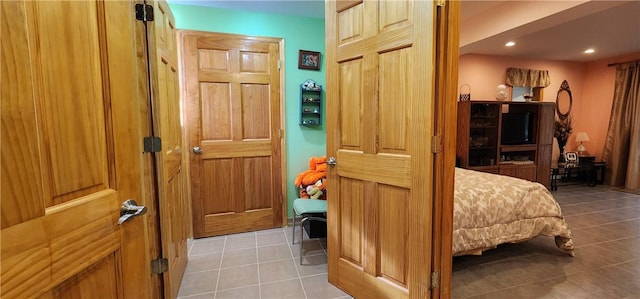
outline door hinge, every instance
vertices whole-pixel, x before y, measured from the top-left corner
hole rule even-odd
[[[163,273],[168,271],[168,259],[164,258],[159,258],[152,261],[151,266],[152,270],[152,274],[158,274]]]
[[[282,138],[284,137],[284,131],[283,129],[279,129],[279,133],[278,131],[279,136],[277,137]]]
[[[431,278],[430,289],[432,289],[439,288],[440,278],[439,272],[432,272],[431,274]]]
[[[442,7],[446,6],[446,0],[435,0],[436,4],[436,6]]]
[[[281,60],[278,60],[278,70],[282,69],[281,68]]]
[[[159,137],[151,136],[147,136],[149,137],[144,137],[143,141],[144,147],[144,152],[160,152],[161,150],[161,140]]]
[[[136,19],[144,22],[153,21],[154,21],[154,14],[153,7],[152,5],[144,4],[136,4],[135,7]]]
[[[442,150],[442,139],[440,135],[437,135],[432,137],[431,148],[432,146],[432,153],[437,154],[435,153],[440,153]]]

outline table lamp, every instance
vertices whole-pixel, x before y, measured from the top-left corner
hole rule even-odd
[[[578,132],[576,138],[576,142],[578,142],[580,143],[577,148],[578,153],[583,156],[588,155],[587,149],[586,148],[583,144],[583,142],[585,142],[590,141],[590,140],[586,132]]]

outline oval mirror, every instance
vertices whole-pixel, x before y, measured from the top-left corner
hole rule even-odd
[[[569,86],[568,81],[564,80],[561,85],[558,91],[556,101],[556,109],[558,116],[561,120],[565,120],[569,115],[571,111],[572,105],[572,95]]]

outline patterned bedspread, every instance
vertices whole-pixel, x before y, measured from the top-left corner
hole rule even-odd
[[[570,232],[562,214],[560,207],[548,190],[541,184],[516,178],[474,171],[456,167],[455,173],[453,255],[481,254],[485,250],[493,248],[498,245],[504,243],[525,241],[539,235],[554,236],[557,246],[573,256],[573,245]]]

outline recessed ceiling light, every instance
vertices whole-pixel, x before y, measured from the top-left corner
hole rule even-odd
[[[596,51],[592,48],[590,48],[586,50],[583,52],[586,54],[591,54],[595,52]]]
[[[514,41],[510,41],[506,43],[505,46],[510,47],[514,46],[515,44],[515,42]]]

